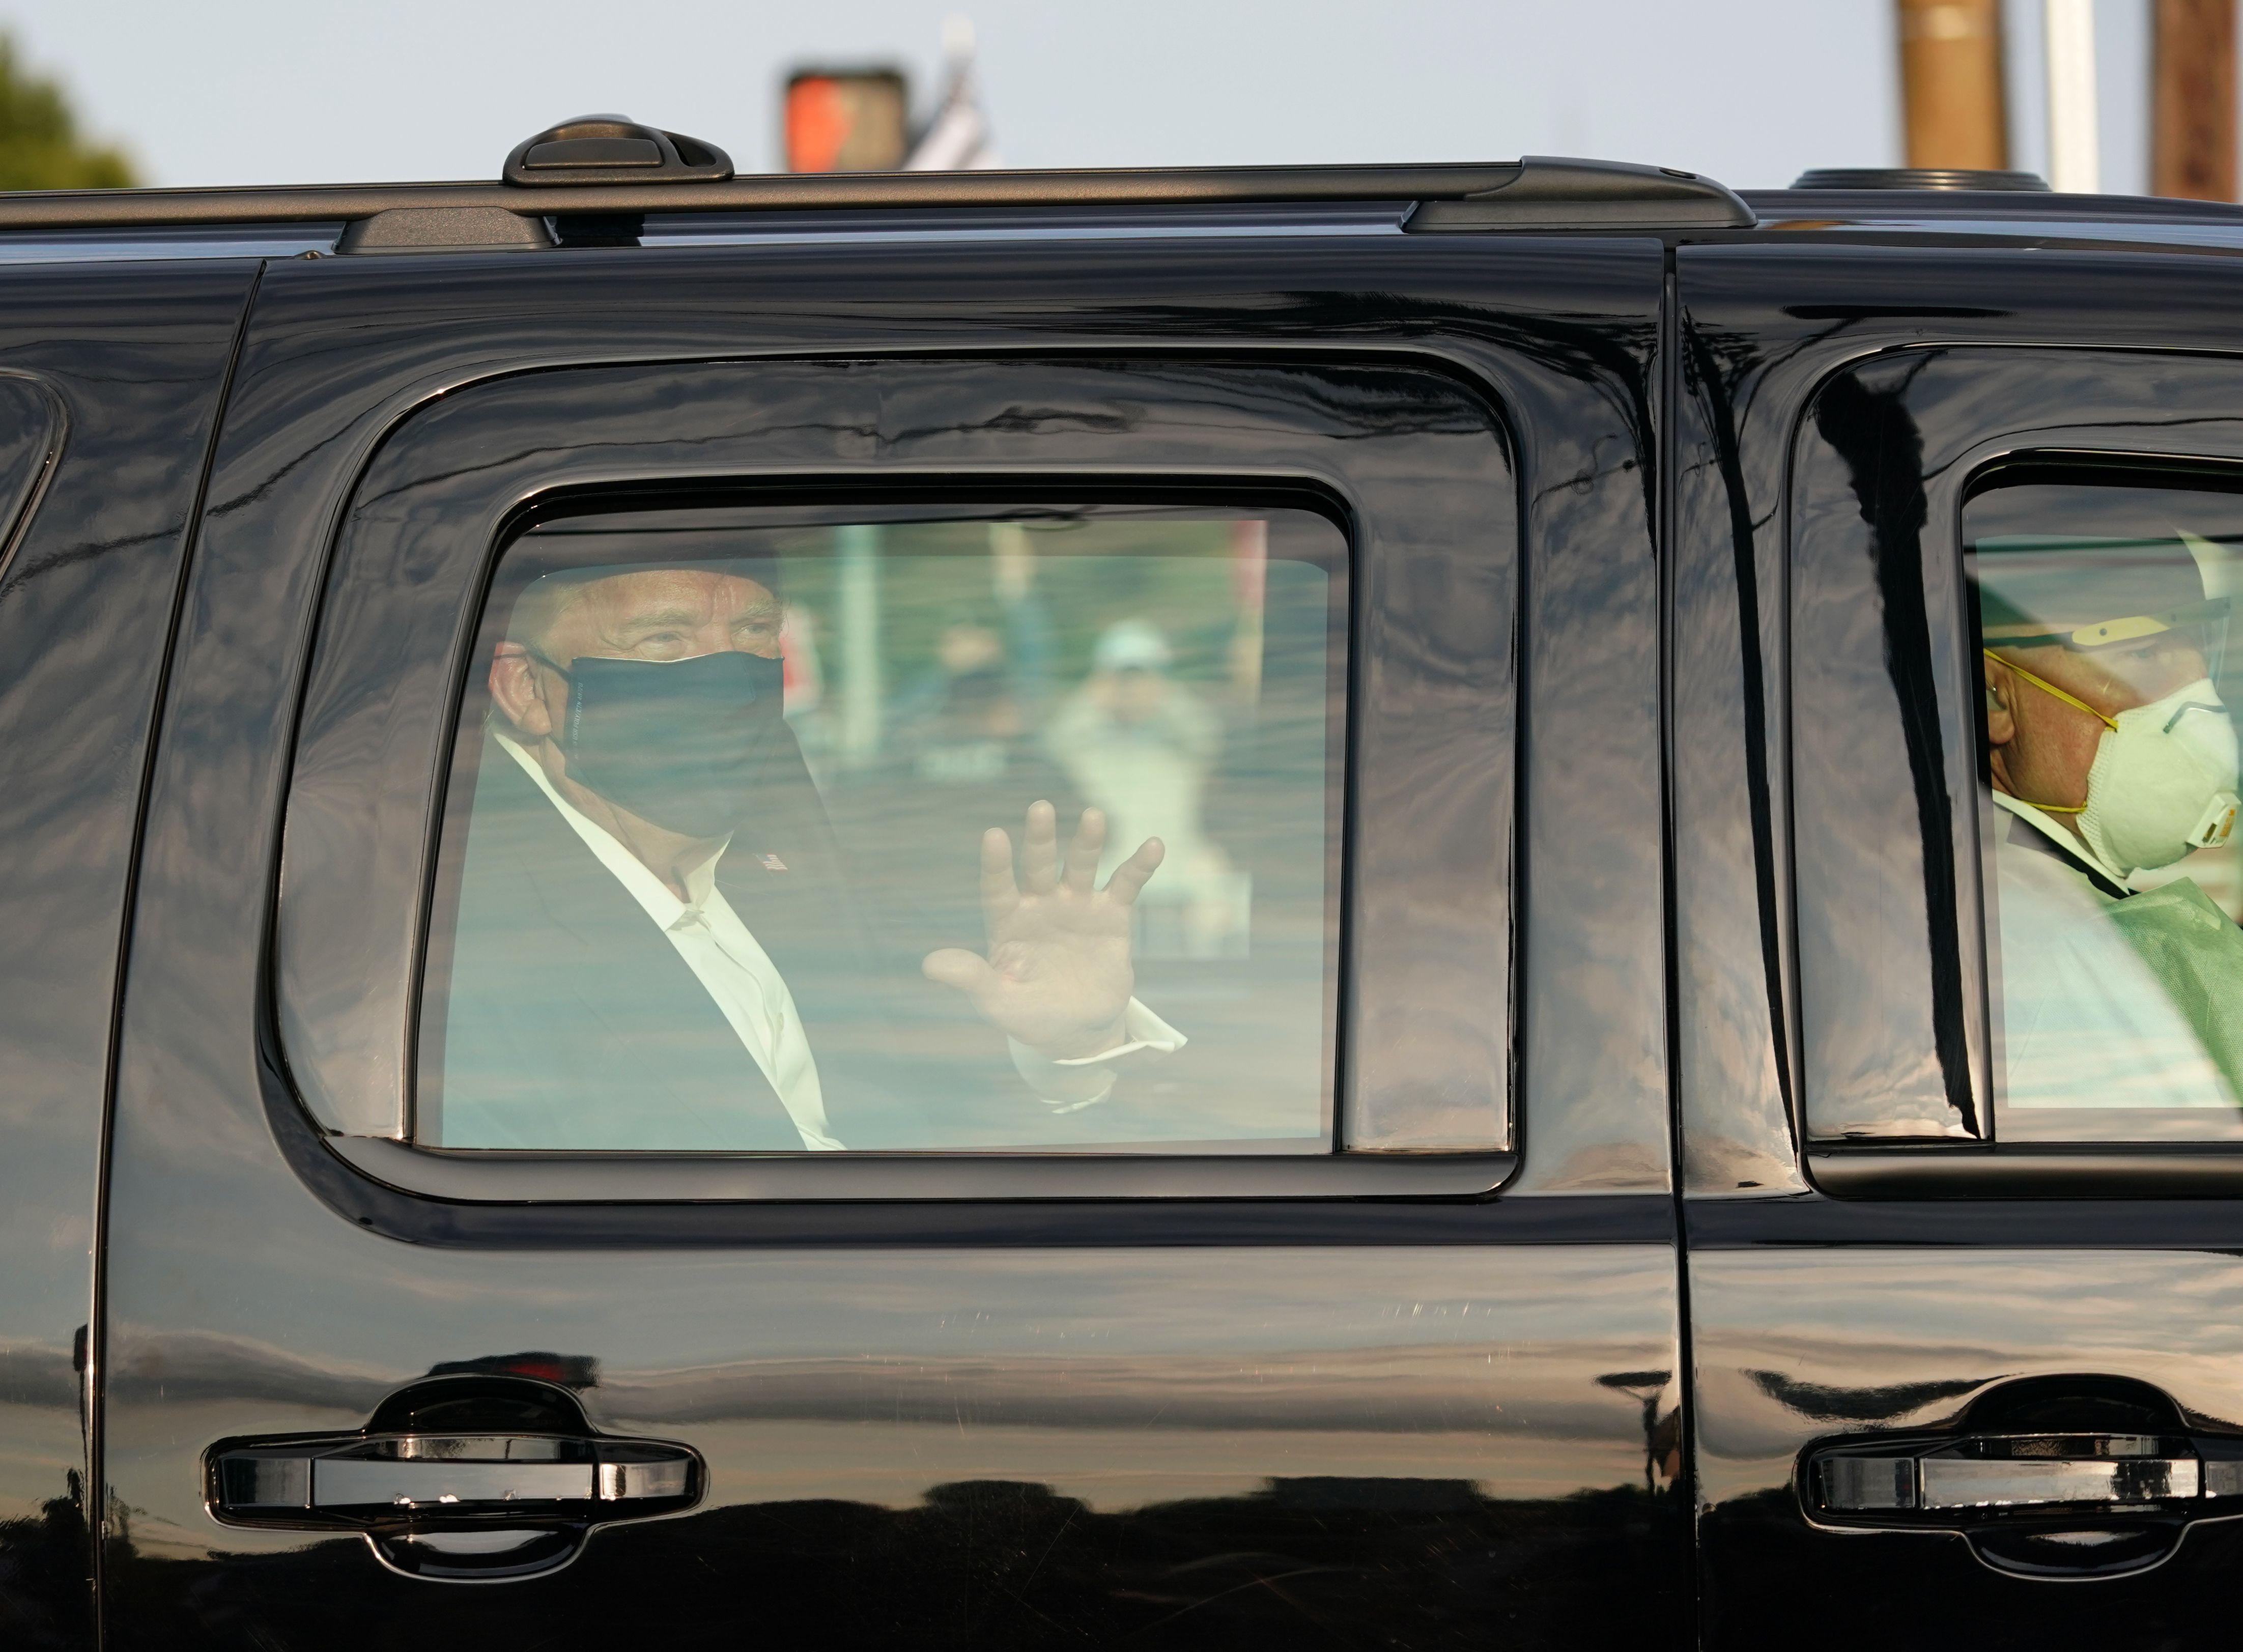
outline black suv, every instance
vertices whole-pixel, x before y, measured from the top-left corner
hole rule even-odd
[[[1746,197],[1687,173],[1607,164],[747,178],[691,138],[594,121],[523,144],[497,184],[0,197],[0,1639],[10,1647],[925,1646],[2200,1644],[2243,1554],[2243,930],[2226,608],[2243,584],[2243,209],[1852,179]]]

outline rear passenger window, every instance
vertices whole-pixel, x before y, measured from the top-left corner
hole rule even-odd
[[[521,536],[501,561],[471,657],[449,782],[421,1010],[413,1138],[444,1149],[638,1151],[1332,1150],[1341,808],[1348,651],[1345,539],[1309,511],[1090,506],[840,509],[681,510],[571,516]]]
[[[2012,1141],[2243,1140],[2243,874],[2237,860],[2239,682],[2231,611],[2243,540],[2243,492],[2045,478],[1981,490],[1964,509],[1965,560],[1977,611],[1984,878],[1998,1136]]]

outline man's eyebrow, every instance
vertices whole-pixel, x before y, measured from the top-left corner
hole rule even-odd
[[[703,622],[704,615],[698,609],[677,606],[634,616],[619,623],[614,629],[617,634],[626,634],[643,630],[669,626],[697,626]]]

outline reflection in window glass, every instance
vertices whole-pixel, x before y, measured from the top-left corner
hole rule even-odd
[[[2238,743],[2230,708],[2243,703],[2229,624],[2243,540],[2243,495],[2210,490],[2048,482],[1999,487],[1966,507],[1964,540],[1980,623],[1989,949],[1995,1018],[1999,1135],[2012,1140],[2243,1139],[2243,887],[2232,835],[2238,811]]]
[[[1319,516],[1113,507],[966,511],[697,510],[568,518],[522,536],[502,560],[475,655],[454,765],[421,1005],[415,1139],[443,1148],[683,1151],[976,1150],[1330,1151],[1345,645],[1344,540]]]

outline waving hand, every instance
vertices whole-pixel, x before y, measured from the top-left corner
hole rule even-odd
[[[1039,800],[1027,811],[1016,880],[1013,841],[1002,829],[992,827],[980,841],[980,881],[988,944],[986,956],[961,948],[938,949],[922,962],[927,978],[965,993],[986,1018],[1012,1038],[1058,1060],[1097,1055],[1122,1042],[1123,1015],[1134,990],[1130,908],[1165,855],[1161,840],[1149,838],[1115,869],[1102,890],[1095,887],[1095,873],[1106,841],[1107,820],[1100,810],[1086,809],[1061,861],[1053,805]]]

